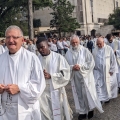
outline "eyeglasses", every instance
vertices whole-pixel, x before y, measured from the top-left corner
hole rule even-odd
[[[15,40],[16,40],[21,37],[23,36],[6,36],[6,39],[9,40],[11,38]]]

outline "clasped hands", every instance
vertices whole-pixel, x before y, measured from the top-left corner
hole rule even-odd
[[[45,79],[50,79],[51,77],[51,75],[50,74],[46,72],[46,70],[43,71]]]
[[[4,84],[0,84],[0,94],[1,94],[5,91],[9,93],[10,94],[14,95],[20,92],[18,85],[14,84],[8,84],[6,87]]]
[[[113,72],[109,72],[110,76],[114,75],[113,74]]]
[[[77,64],[73,66],[72,70],[79,71],[80,70],[80,66]]]

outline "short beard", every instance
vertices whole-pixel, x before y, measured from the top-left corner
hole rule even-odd
[[[78,48],[78,46],[76,46],[72,47],[73,50],[77,50]]]

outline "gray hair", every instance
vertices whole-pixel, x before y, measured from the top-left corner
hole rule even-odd
[[[70,43],[73,39],[77,38],[80,42],[80,40],[78,36],[74,34],[74,36],[73,34],[70,38]]]
[[[21,28],[15,25],[12,25],[8,27],[5,32],[5,37],[6,35],[7,31],[12,29],[16,29],[20,31],[21,36],[23,37],[23,33],[21,29],[19,29]]]

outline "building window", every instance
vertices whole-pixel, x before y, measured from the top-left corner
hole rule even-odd
[[[83,11],[82,0],[77,0],[77,12],[76,10],[77,14],[77,18],[78,22],[82,23],[83,21]]]
[[[104,23],[108,22],[108,20],[103,18],[98,18],[98,23]]]
[[[91,12],[92,22],[94,22],[93,15],[93,0],[90,0],[91,10]]]
[[[91,7],[93,7],[93,0],[90,0]]]
[[[118,8],[118,2],[116,0],[116,8]]]

